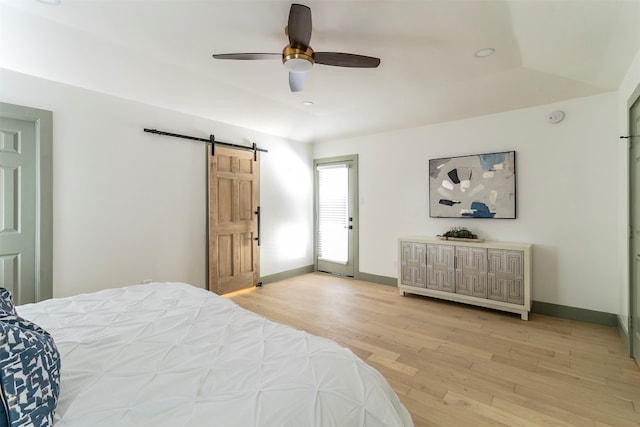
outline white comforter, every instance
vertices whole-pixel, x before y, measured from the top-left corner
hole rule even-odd
[[[270,321],[241,308],[231,301],[190,285],[175,283],[152,283],[51,300],[17,307],[19,314],[51,332],[62,356],[61,392],[55,418],[57,426],[218,426],[222,427],[267,426],[412,426],[409,414],[383,377],[348,350],[331,341]]]

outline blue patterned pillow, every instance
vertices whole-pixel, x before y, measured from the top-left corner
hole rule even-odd
[[[0,315],[7,315],[5,313],[16,314],[15,309],[13,302],[11,293],[5,288],[0,288]],[[8,408],[4,395],[2,392],[0,386],[0,426],[8,426],[8,420],[7,416]],[[2,378],[0,377],[0,383]]]
[[[2,404],[0,411],[4,413],[7,423],[13,427],[32,426],[49,426],[53,424],[53,417],[59,393],[60,367],[60,357],[52,337],[46,331],[35,324],[18,316],[13,305],[10,293],[5,288],[0,288],[0,397]]]
[[[11,292],[5,288],[0,288],[0,316],[2,312],[16,314],[15,307],[13,301]]]

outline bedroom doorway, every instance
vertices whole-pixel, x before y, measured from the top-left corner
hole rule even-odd
[[[637,94],[635,102],[630,109],[630,136],[629,140],[630,148],[629,192],[630,198],[630,226],[631,230],[630,243],[630,316],[631,353],[637,364],[640,366],[640,184],[640,136],[640,93]]]
[[[316,270],[350,277],[354,277],[357,271],[356,263],[358,250],[357,245],[358,228],[357,195],[358,160],[357,155],[314,160],[314,191],[315,219],[314,223],[315,235],[315,266]]]
[[[52,112],[28,107],[4,103],[0,104],[0,286],[10,290],[17,305],[40,301],[52,298]]]
[[[208,258],[208,289],[218,294],[224,294],[259,284],[259,226],[260,222],[259,191],[259,158],[254,151],[250,151],[219,146],[215,146],[215,154],[208,153],[208,219],[209,225]]]

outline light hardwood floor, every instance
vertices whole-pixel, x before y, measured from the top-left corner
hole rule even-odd
[[[236,303],[269,319],[331,339],[348,348],[384,375],[412,415],[415,426],[640,426],[640,370],[625,352],[616,328],[534,314],[525,322],[517,315],[416,296],[401,297],[397,288],[318,273],[313,273],[229,295]]]

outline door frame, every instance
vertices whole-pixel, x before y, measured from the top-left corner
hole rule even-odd
[[[627,324],[628,334],[628,348],[629,356],[635,359],[640,366],[640,355],[636,355],[634,349],[634,341],[635,329],[640,326],[634,324],[634,318],[640,315],[635,304],[640,289],[636,288],[634,282],[634,265],[636,256],[633,245],[632,238],[633,212],[631,199],[632,197],[634,184],[632,171],[633,165],[632,149],[633,145],[632,128],[632,108],[637,102],[640,106],[640,83],[629,98],[627,105],[628,119],[628,133],[627,146],[628,168],[627,180],[628,184],[628,233],[627,237],[628,259],[628,289],[629,305],[628,309],[629,315]],[[637,228],[640,224],[636,224]]]
[[[35,124],[36,134],[36,198],[35,250],[36,252],[35,293],[36,302],[52,298],[53,294],[53,164],[53,123],[51,111],[18,105],[0,102],[0,116],[15,119],[32,122]]]
[[[352,216],[354,219],[352,222],[353,227],[352,231],[353,259],[353,278],[358,278],[359,274],[359,210],[358,155],[354,154],[327,158],[314,159],[313,164],[314,196],[314,231],[313,246],[314,270],[318,272],[318,248],[317,244],[318,226],[318,182],[317,169],[318,165],[335,163],[352,162],[352,166],[354,171],[353,177],[354,181],[353,189],[353,209]]]

